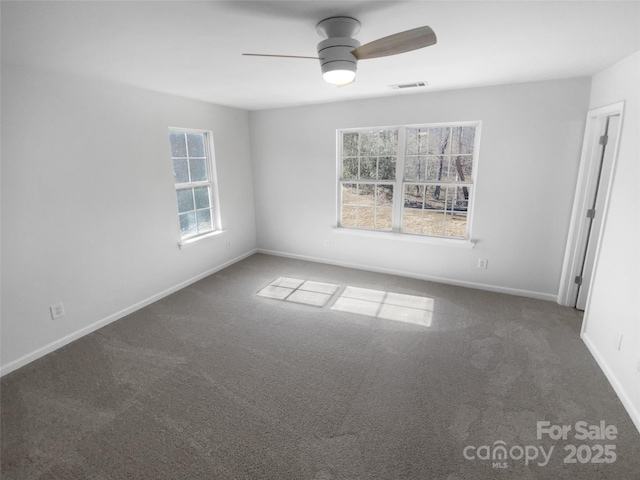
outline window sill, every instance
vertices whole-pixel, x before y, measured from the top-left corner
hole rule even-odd
[[[180,241],[177,245],[181,249],[191,246],[201,241],[215,237],[220,235],[226,232],[226,230],[218,230],[211,232],[184,240]]]
[[[346,235],[350,235],[368,238],[386,239],[390,240],[425,244],[467,249],[471,249],[475,247],[475,243],[473,240],[465,239],[438,237],[430,237],[411,234],[392,232],[387,232],[359,229],[340,227],[333,227],[333,231],[338,234]]]

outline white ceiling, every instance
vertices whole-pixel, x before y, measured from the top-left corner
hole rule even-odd
[[[64,2],[2,1],[2,62],[70,73],[250,110],[361,98],[580,76],[589,76],[640,49],[640,1],[565,1],[465,1],[297,1],[104,1]],[[323,82],[318,61],[243,57],[242,52],[316,55],[316,45],[321,39],[314,28],[319,20],[336,15],[355,16],[363,25],[357,38],[363,44],[386,35],[428,24],[437,33],[438,45],[391,57],[359,61],[356,83],[339,89]],[[427,80],[429,88],[406,91],[391,90],[387,85]]]

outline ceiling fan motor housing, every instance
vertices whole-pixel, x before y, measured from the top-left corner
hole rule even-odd
[[[336,70],[347,70],[355,72],[357,65],[357,58],[351,53],[360,46],[360,42],[350,37],[334,37],[321,41],[318,45],[317,49],[320,59],[321,69],[323,74]]]
[[[317,31],[320,36],[325,38],[338,37],[353,37],[359,33],[361,25],[357,19],[351,17],[341,16],[336,16],[327,18],[319,22],[316,27]]]
[[[324,77],[329,83],[341,84],[339,79],[347,75],[347,81],[352,81],[356,71],[357,65],[357,59],[352,53],[355,49],[359,47],[360,43],[352,37],[358,33],[360,29],[360,21],[351,17],[337,16],[325,19],[318,23],[316,27],[318,34],[327,39],[320,42],[317,47],[318,55],[320,58],[321,69]],[[334,80],[330,80],[326,73],[330,76],[334,76]]]

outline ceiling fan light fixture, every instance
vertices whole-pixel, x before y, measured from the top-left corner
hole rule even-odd
[[[317,45],[318,56],[321,58],[320,63],[324,80],[328,83],[340,86],[349,84],[354,80],[357,67],[357,60],[351,53],[361,45],[356,39],[345,37],[333,37],[322,41]]]
[[[326,82],[337,86],[346,85],[354,81],[356,72],[355,73],[355,67],[353,70],[339,69],[327,71],[323,73],[323,77]]]

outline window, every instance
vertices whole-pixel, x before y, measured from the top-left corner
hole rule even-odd
[[[453,238],[469,239],[469,218],[477,159],[479,122],[349,130],[338,130],[339,160],[339,227]]]
[[[388,231],[392,231],[393,200],[397,166],[398,130],[364,130],[360,131],[342,133],[342,169],[341,226]]]
[[[212,139],[211,132],[180,129],[170,129],[169,135],[180,229],[182,240],[194,238],[220,229],[216,208],[217,202],[217,192],[212,157]]]

